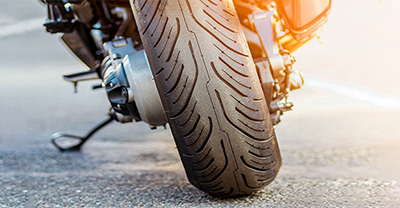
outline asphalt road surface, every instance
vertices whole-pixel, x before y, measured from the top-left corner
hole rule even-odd
[[[78,94],[73,94],[72,85],[61,80],[62,74],[84,70],[83,65],[73,57],[61,43],[56,35],[46,34],[40,26],[45,14],[45,8],[33,0],[0,0],[0,207],[134,207],[138,206],[203,207],[400,207],[400,68],[398,64],[400,57],[400,3],[396,0],[335,0],[330,21],[322,36],[324,44],[320,44],[318,40],[313,41],[295,54],[298,61],[296,67],[305,73],[307,82],[303,89],[292,93],[291,100],[295,105],[294,111],[287,113],[276,129],[283,159],[283,165],[277,178],[272,184],[252,196],[235,199],[213,198],[190,185],[186,178],[170,132],[162,129],[151,131],[145,123],[122,124],[114,123],[107,127],[88,142],[81,153],[60,153],[49,143],[49,136],[56,131],[82,134],[105,117],[109,106],[103,90],[93,91],[89,89],[96,81],[80,84]]]

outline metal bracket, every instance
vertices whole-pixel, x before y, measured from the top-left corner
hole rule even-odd
[[[135,49],[131,39],[129,38],[118,38],[104,44],[104,47],[107,52],[110,59],[111,65],[103,71],[103,79],[107,90],[113,88],[108,84],[113,84],[112,79],[117,71],[121,69],[125,74],[128,86],[126,87],[129,102],[134,101],[138,111],[142,120],[152,126],[164,126],[167,122],[167,121],[160,97],[158,92],[148,59],[144,50],[139,51]]]
[[[74,86],[74,92],[77,93],[77,88],[78,82],[83,81],[98,79],[99,77],[97,71],[98,70],[94,68],[87,71],[74,73],[72,74],[65,75],[63,76],[64,80],[65,80],[72,83]]]
[[[262,44],[264,48],[274,73],[285,69],[284,61],[282,57],[279,52],[279,47],[276,40],[275,31],[272,24],[272,17],[274,12],[270,11],[258,10],[249,15],[249,20],[253,23],[258,34]]]
[[[256,59],[254,60],[257,67],[256,66],[258,73],[261,83],[261,84],[268,106],[270,105],[272,100],[274,96],[274,81],[273,77],[271,73],[269,64],[268,59],[264,58],[259,58],[261,59]]]

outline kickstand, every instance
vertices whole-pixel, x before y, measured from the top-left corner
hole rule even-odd
[[[96,126],[84,137],[77,136],[58,132],[53,134],[51,137],[51,140],[52,144],[62,152],[69,152],[80,151],[84,143],[88,140],[98,131],[110,123],[114,120],[115,120],[113,115],[110,115],[109,118],[100,123]],[[80,142],[78,143],[70,146],[64,147],[57,143],[57,140],[62,139],[62,138],[67,139],[73,140],[77,140]]]

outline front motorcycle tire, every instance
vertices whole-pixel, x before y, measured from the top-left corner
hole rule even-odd
[[[189,181],[195,186],[211,195],[229,197],[247,195],[259,190],[271,182],[276,176],[281,164],[280,153],[268,109],[252,58],[233,4],[231,0],[130,0],[142,40],[173,135]]]

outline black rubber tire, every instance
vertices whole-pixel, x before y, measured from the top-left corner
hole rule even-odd
[[[250,194],[264,187],[274,179],[281,165],[280,153],[264,96],[250,52],[233,5],[232,0],[131,0],[139,30],[169,122],[178,150],[189,180],[195,186],[211,195],[231,197]]]

